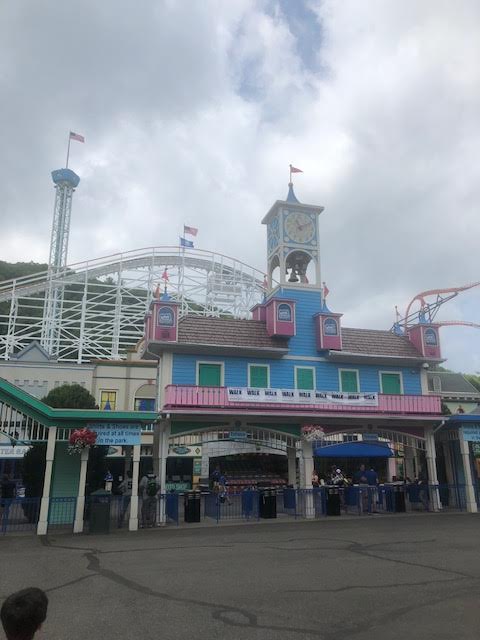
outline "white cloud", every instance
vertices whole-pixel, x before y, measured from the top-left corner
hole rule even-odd
[[[321,219],[323,276],[327,279],[335,309],[344,311],[347,326],[390,327],[395,303],[402,310],[417,291],[480,279],[477,263],[479,172],[480,42],[478,36],[480,6],[474,1],[405,3],[381,1],[308,2],[318,19],[299,2],[289,14],[289,3],[243,1],[165,2],[137,7],[124,1],[84,2],[75,8],[43,2],[4,4],[0,10],[0,88],[9,98],[0,105],[0,127],[5,161],[0,178],[0,210],[5,260],[47,258],[53,200],[49,171],[62,163],[69,128],[86,135],[86,144],[72,146],[71,166],[81,177],[73,208],[70,256],[74,261],[149,245],[175,243],[184,221],[200,228],[198,246],[230,254],[262,269],[265,261],[265,230],[259,223],[272,201],[285,196],[290,161],[306,171],[296,181],[296,193],[302,201],[326,205]],[[476,330],[451,329],[443,331],[444,349],[458,369],[474,370],[480,367],[470,342],[479,347]],[[468,307],[456,310],[467,320],[478,320],[478,295]],[[306,65],[306,49],[317,53]]]

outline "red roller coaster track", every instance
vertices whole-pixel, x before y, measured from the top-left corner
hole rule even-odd
[[[480,286],[480,281],[479,281],[456,287],[433,289],[418,293],[409,303],[404,318],[398,318],[393,328],[395,330],[402,329],[406,332],[408,328],[420,322],[434,322],[437,314],[442,305],[455,297],[460,293],[471,289]],[[459,325],[480,328],[480,324],[466,321],[455,320],[453,321],[440,321],[436,323],[442,326],[446,326]],[[414,312],[412,308],[417,301],[419,304],[419,309]],[[434,300],[429,302],[425,299],[432,296],[437,296]]]

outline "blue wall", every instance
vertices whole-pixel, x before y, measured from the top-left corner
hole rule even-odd
[[[351,368],[359,370],[360,386],[360,392],[380,392],[379,370],[397,371],[403,373],[404,393],[416,395],[421,394],[420,372],[410,368],[365,365],[340,365],[325,361],[289,360],[277,360],[239,357],[199,356],[183,354],[173,354],[173,384],[196,385],[196,361],[207,362],[224,362],[225,378],[225,386],[240,386],[244,387],[248,385],[248,364],[270,364],[270,386],[274,388],[294,388],[294,366],[305,367],[314,366],[316,371],[316,389],[326,391],[339,391],[339,368]]]
[[[295,366],[305,367],[314,366],[316,371],[316,389],[324,391],[339,391],[339,368],[350,368],[359,370],[360,392],[380,392],[379,371],[385,370],[403,373],[404,394],[421,395],[420,370],[412,367],[396,367],[384,365],[341,365],[326,361],[285,359],[279,360],[237,357],[197,356],[182,354],[173,354],[173,384],[196,385],[196,361],[203,361],[225,362],[225,386],[248,386],[248,364],[270,364],[270,386],[274,388],[295,388],[294,376]],[[322,355],[317,350],[315,329],[313,316],[320,311],[321,303],[320,292],[281,288],[274,296],[296,300],[296,335],[289,340],[289,356],[318,357]]]

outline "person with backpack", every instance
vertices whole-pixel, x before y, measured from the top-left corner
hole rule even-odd
[[[139,494],[142,498],[142,526],[145,528],[150,527],[154,527],[156,523],[157,505],[157,497],[160,487],[156,476],[153,472],[149,472],[142,479],[139,485]]]

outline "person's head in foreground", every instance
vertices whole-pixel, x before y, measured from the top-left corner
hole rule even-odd
[[[46,618],[48,605],[48,597],[41,589],[35,588],[28,588],[11,594],[4,602],[0,611],[0,617],[7,640],[32,640]]]

